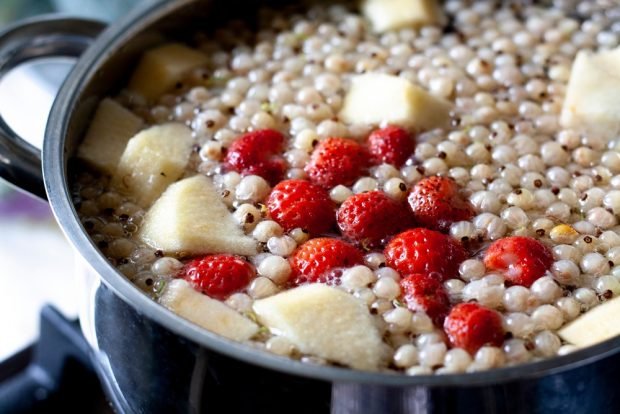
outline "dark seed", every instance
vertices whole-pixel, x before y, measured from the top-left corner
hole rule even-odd
[[[541,180],[539,179],[538,179],[534,181],[534,185],[535,187],[540,188],[543,184]]]
[[[406,188],[407,188],[405,184],[404,183],[400,183],[399,186],[399,190],[404,192],[405,190],[406,192]]]
[[[211,120],[207,120],[206,122],[206,126],[209,128],[211,128],[215,125],[215,121]]]
[[[156,250],[154,253],[155,256],[159,258],[163,257],[164,255],[163,251],[161,250]]]
[[[153,279],[149,278],[145,280],[145,284],[148,286],[152,286],[153,284]]]
[[[585,236],[583,239],[585,243],[592,243],[593,240],[592,239],[590,236]]]
[[[538,229],[537,228],[536,233],[539,237],[543,237],[545,234],[545,230],[543,229]]]

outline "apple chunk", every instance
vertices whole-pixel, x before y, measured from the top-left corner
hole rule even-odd
[[[147,51],[142,57],[129,82],[128,89],[139,94],[149,101],[153,101],[166,92],[174,87],[176,83],[182,80],[191,70],[204,65],[208,62],[208,57],[199,51],[178,43],[169,43]]]
[[[386,31],[408,27],[417,27],[425,25],[445,25],[447,20],[440,6],[436,0],[365,0],[362,5],[362,9],[364,14],[370,21],[375,32],[381,33]]]
[[[257,242],[244,234],[222,200],[211,179],[201,175],[196,176],[182,180],[171,185],[153,205],[146,214],[138,237],[144,242],[152,247],[168,253],[178,253],[182,252],[192,255],[212,253],[229,253],[249,256],[257,253]]]
[[[606,138],[613,138],[620,130],[620,47],[610,51],[603,51],[595,53],[583,51],[579,52],[573,64],[561,115],[560,123],[564,127],[599,134]]]
[[[232,340],[241,341],[248,340],[257,333],[259,329],[258,325],[223,303],[198,292],[191,287],[189,283],[181,279],[175,279],[168,283],[159,299],[159,303],[184,318],[208,330]]]
[[[387,123],[424,130],[449,127],[451,103],[443,99],[436,97],[405,79],[395,76],[377,73],[371,73],[357,76],[353,78],[351,86],[346,96],[340,117],[343,121],[352,124],[377,124]]]
[[[141,119],[112,99],[104,98],[99,105],[84,139],[77,151],[77,157],[81,159],[96,169],[111,176],[116,169],[121,156],[130,138],[138,132],[144,123]]]
[[[193,140],[191,130],[183,124],[177,123],[168,123],[143,130],[130,139],[121,157],[115,174],[112,180],[112,186],[122,193],[131,196],[140,206],[147,207],[173,182],[182,176],[191,154]]]
[[[620,297],[616,297],[590,310],[564,327],[558,332],[559,336],[567,342],[582,347],[590,346],[608,339],[620,334]]]
[[[344,291],[321,284],[312,284],[295,288],[255,302],[253,308],[260,322],[266,326],[275,334],[283,336],[292,342],[301,352],[314,355],[362,370],[377,370],[385,354],[381,337],[365,304]]]

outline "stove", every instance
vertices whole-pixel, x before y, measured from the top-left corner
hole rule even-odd
[[[620,393],[616,392],[619,382],[620,355],[616,355],[577,369],[536,380],[512,383],[502,386],[453,389],[416,389],[415,394],[403,399],[386,392],[364,394],[361,398],[355,384],[334,385],[328,390],[298,387],[293,383],[276,385],[266,377],[244,378],[234,382],[222,380],[203,384],[211,390],[207,412],[213,413],[262,412],[264,408],[273,413],[288,412],[301,400],[303,394],[316,393],[318,401],[311,407],[298,407],[295,412],[329,413],[333,414],[406,412],[419,413],[480,413],[579,414],[584,413],[611,414],[620,412]],[[67,319],[53,307],[45,306],[40,314],[40,336],[38,342],[0,363],[0,414],[37,413],[83,413],[106,414],[120,411],[119,407],[112,407],[105,397],[90,356],[92,353],[80,330],[78,322]],[[270,394],[269,404],[257,403],[259,395]],[[239,390],[245,390],[246,397],[238,398]],[[320,395],[331,397],[331,403]],[[229,369],[234,372],[234,362]]]
[[[49,305],[42,309],[40,317],[40,336],[37,342],[0,363],[0,413],[8,414],[29,413],[82,413],[105,414],[113,412],[104,395],[92,366],[89,355],[89,346],[82,335],[77,321],[70,321],[54,308]]]

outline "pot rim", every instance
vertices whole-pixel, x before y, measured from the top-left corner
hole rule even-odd
[[[173,2],[159,0],[141,5],[104,31],[78,61],[75,67],[64,83],[52,108],[46,130],[43,148],[43,172],[47,194],[56,219],[69,241],[109,288],[141,314],[165,327],[171,331],[200,345],[247,363],[298,376],[337,382],[416,387],[459,386],[476,386],[502,383],[515,380],[531,379],[554,374],[590,363],[620,351],[620,336],[616,337],[594,346],[578,350],[570,354],[514,366],[473,373],[459,374],[410,376],[399,374],[360,371],[338,367],[314,365],[274,355],[266,351],[260,351],[248,345],[226,339],[197,326],[175,314],[144,294],[111,265],[98,250],[83,228],[71,200],[67,179],[65,141],[69,123],[82,91],[91,81],[102,64],[128,40],[164,16],[195,2],[195,0],[178,0]]]

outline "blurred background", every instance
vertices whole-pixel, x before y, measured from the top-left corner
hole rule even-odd
[[[66,317],[73,318],[77,317],[77,299],[74,280],[74,258],[72,250],[55,223],[48,205],[16,190],[0,179],[0,362],[34,341],[38,335],[38,314],[44,304],[54,304]],[[44,64],[33,64],[28,67],[11,71],[0,79],[0,111],[12,128],[31,143],[40,147],[48,111],[58,87],[71,67],[71,61],[63,57]],[[58,12],[93,18],[104,21],[112,21],[135,5],[140,0],[0,0],[0,31],[15,21],[38,14]]]

